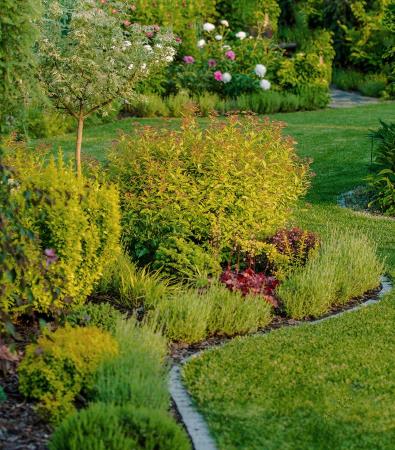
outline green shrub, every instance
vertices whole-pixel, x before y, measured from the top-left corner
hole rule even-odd
[[[23,236],[14,236],[26,249],[30,262],[28,271],[23,275],[15,259],[13,287],[1,300],[1,309],[14,315],[36,311],[45,313],[83,303],[88,295],[92,292],[94,283],[99,279],[105,266],[111,262],[119,251],[119,236],[120,232],[119,217],[118,192],[114,186],[75,176],[73,169],[63,163],[61,153],[56,161],[52,158],[46,163],[46,154],[41,155],[38,149],[29,151],[23,144],[9,144],[7,154],[6,163],[14,169],[14,183],[16,188],[12,190],[12,199],[18,207],[18,217],[21,223],[37,239],[26,243]]]
[[[169,395],[167,387],[167,372],[164,363],[167,352],[167,343],[164,337],[145,326],[140,326],[133,318],[127,321],[118,321],[115,336],[119,346],[119,355],[115,358],[108,360],[101,364],[96,373],[92,399],[97,401],[122,405],[132,405],[136,408],[145,406],[150,408],[166,410],[169,404]]]
[[[164,100],[160,95],[147,93],[138,97],[130,101],[130,103],[126,104],[123,109],[133,116],[140,117],[166,117],[170,115],[169,109],[168,109]]]
[[[170,112],[171,117],[183,117],[188,114],[188,112],[197,110],[197,106],[194,100],[189,96],[187,92],[182,91],[177,94],[168,96],[165,100],[167,107]]]
[[[380,120],[381,126],[377,131],[370,133],[370,137],[376,142],[375,157],[375,173],[371,174],[367,179],[369,187],[371,192],[372,200],[369,206],[377,208],[386,215],[395,216],[395,123],[386,123]]]
[[[308,185],[308,166],[296,157],[293,140],[282,136],[281,125],[253,118],[240,119],[233,117],[226,120],[211,119],[204,133],[193,118],[185,118],[181,131],[146,129],[134,137],[123,136],[109,155],[109,171],[113,180],[118,181],[122,193],[123,227],[123,241],[132,258],[142,264],[154,262],[157,249],[172,236],[194,243],[212,255],[218,255],[218,262],[224,262],[235,247],[253,254],[262,251],[263,241],[285,223],[298,198],[305,193]]]
[[[153,267],[161,270],[165,275],[182,280],[193,282],[199,279],[206,279],[213,276],[215,277],[219,275],[221,271],[221,267],[216,257],[192,242],[179,237],[171,237],[161,244],[156,252]]]
[[[123,307],[130,308],[135,308],[143,306],[150,307],[154,305],[161,299],[170,294],[177,288],[169,283],[171,282],[165,279],[157,272],[149,272],[147,268],[138,269],[135,264],[131,262],[129,257],[121,253],[115,261],[106,268],[102,277],[96,287],[96,293],[110,295],[115,303]]]
[[[87,303],[87,304],[78,306],[72,310],[72,312],[66,316],[66,321],[73,326],[93,326],[105,331],[107,331],[114,335],[117,322],[123,317],[121,313],[109,304],[105,303],[96,304],[92,303]]]
[[[333,76],[332,81],[339,89],[348,91],[351,90],[357,90],[359,85],[364,82],[364,74],[360,72],[350,69],[343,69],[339,68],[333,70]]]
[[[277,289],[277,293],[283,302],[287,313],[291,318],[299,319],[310,316],[318,316],[328,312],[332,305],[342,305],[352,298],[362,295],[367,291],[377,287],[380,282],[380,277],[384,269],[376,254],[376,248],[367,237],[356,232],[350,232],[346,233],[335,230],[323,241],[317,254],[309,260],[305,266],[293,272]]]
[[[365,96],[375,97],[379,97],[383,96],[388,82],[386,75],[374,74],[370,74],[365,77],[364,81],[359,83],[357,87],[361,94]]]
[[[40,104],[39,106],[30,107],[26,113],[26,126],[28,134],[30,138],[44,138],[56,136],[68,133],[74,130],[75,125],[73,119],[60,113],[53,109]]]
[[[49,446],[50,450],[137,450],[187,450],[191,448],[187,435],[166,412],[145,408],[136,408],[132,406],[119,407],[110,404],[96,403],[65,420],[55,432]]]
[[[204,117],[208,117],[210,114],[215,113],[216,109],[216,107],[220,99],[219,98],[216,94],[210,94],[209,92],[205,92],[205,93],[197,97],[195,100],[198,106],[198,111],[200,116]]]
[[[94,327],[78,328],[65,327],[45,336],[41,336],[36,344],[31,344],[27,347],[25,356],[18,368],[19,380],[19,388],[22,394],[29,398],[39,400],[39,410],[44,414],[49,414],[52,422],[58,422],[66,415],[71,413],[74,409],[73,402],[82,389],[91,389],[93,385],[93,374],[103,360],[113,357],[118,353],[118,344],[109,334]]]

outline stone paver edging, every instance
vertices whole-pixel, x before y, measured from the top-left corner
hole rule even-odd
[[[174,364],[170,370],[169,389],[172,398],[181,417],[183,423],[191,439],[194,450],[217,450],[216,444],[203,417],[197,410],[190,395],[182,382],[181,369],[183,365],[193,358],[206,351],[226,344],[226,343],[213,345],[210,349],[198,350],[193,354],[182,360],[180,364]],[[354,307],[326,317],[308,322],[302,321],[298,322],[293,326],[308,325],[313,325],[349,313],[379,302],[385,294],[387,294],[392,288],[392,284],[389,278],[382,276],[381,283],[382,287],[379,293],[373,298],[369,299]],[[272,331],[268,332],[259,332],[251,334],[250,336],[267,335]]]

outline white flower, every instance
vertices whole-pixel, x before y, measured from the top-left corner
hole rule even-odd
[[[222,74],[222,81],[225,83],[227,83],[231,81],[232,77],[230,73],[226,72]]]
[[[144,49],[149,52],[152,53],[153,51],[152,47],[148,44],[146,44],[145,46],[144,44]]]
[[[215,29],[215,25],[211,23],[208,22],[203,25],[203,30],[207,32],[210,32],[214,30]]]
[[[165,61],[168,62],[172,62],[174,59],[174,57],[169,55],[167,56],[165,56]]]
[[[197,46],[198,48],[202,48],[206,45],[206,41],[203,39],[202,39],[198,41]]]
[[[217,41],[221,41],[223,37],[221,36],[223,35],[219,35],[219,34],[215,36],[215,38]]]
[[[133,64],[130,64],[128,67],[129,70],[132,70],[134,66]]]
[[[155,44],[155,47],[160,49],[163,48],[162,44]]]
[[[255,68],[255,73],[258,77],[263,78],[265,75],[267,71],[266,67],[262,64],[257,64]]]
[[[174,56],[176,54],[176,50],[172,47],[166,47],[166,51],[172,56]]]
[[[132,45],[133,44],[129,41],[127,40],[123,42],[124,47],[128,47]]]
[[[260,87],[264,90],[269,90],[271,87],[271,85],[270,81],[266,80],[267,79],[262,79],[260,82]]]
[[[222,20],[221,19],[220,24],[226,27],[229,27],[229,24],[227,20]]]
[[[247,33],[243,31],[239,31],[235,36],[241,40],[245,39],[247,37]]]
[[[231,46],[229,45],[223,45],[222,48],[226,50],[230,50],[231,48]]]
[[[147,67],[147,66],[144,62],[141,66],[141,69],[144,71]]]

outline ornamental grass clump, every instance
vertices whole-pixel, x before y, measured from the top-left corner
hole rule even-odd
[[[234,116],[223,120],[211,118],[206,130],[201,129],[196,119],[188,117],[183,120],[181,130],[142,128],[133,136],[123,135],[109,154],[109,171],[112,179],[118,182],[121,190],[123,241],[132,259],[141,264],[158,262],[158,249],[161,255],[170,254],[164,250],[177,240],[183,239],[183,248],[189,241],[191,246],[198,246],[219,263],[226,263],[227,257],[235,249],[257,255],[266,247],[265,240],[285,224],[298,199],[305,193],[309,184],[308,164],[297,157],[294,148],[295,142],[282,134],[282,124],[251,117],[243,119]],[[203,261],[207,269],[207,260],[199,256],[198,261]],[[196,254],[195,250],[188,253],[184,248],[183,254]]]
[[[334,230],[322,243],[317,253],[309,259],[306,265],[296,270],[280,284],[277,290],[277,294],[281,299],[288,316],[297,319],[314,316],[318,316],[328,312],[333,305],[344,305],[348,300],[362,295],[366,292],[379,286],[381,274],[385,271],[383,264],[378,258],[375,246],[368,237],[356,232],[341,232]]]

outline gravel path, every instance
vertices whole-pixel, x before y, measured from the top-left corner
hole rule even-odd
[[[344,91],[334,88],[332,88],[330,92],[331,94],[331,102],[329,106],[331,108],[346,108],[364,105],[372,104],[376,104],[380,102],[380,100],[376,98],[363,96],[356,92],[350,92]]]

